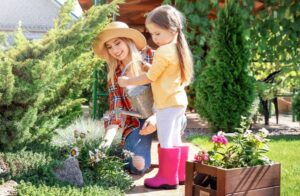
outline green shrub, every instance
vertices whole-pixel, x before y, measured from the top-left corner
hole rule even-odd
[[[64,159],[66,154],[58,149],[50,146],[37,144],[31,144],[31,146],[25,149],[21,149],[13,152],[0,153],[0,158],[4,160],[8,164],[10,171],[8,175],[4,176],[0,175],[0,179],[3,181],[10,179],[17,181],[20,185],[17,189],[19,195],[94,195],[108,195],[109,191],[113,195],[123,195],[125,190],[128,190],[132,185],[132,180],[130,176],[122,170],[124,164],[119,158],[110,156],[100,161],[98,167],[92,167],[85,163],[81,169],[85,183],[84,187],[80,188],[58,180],[53,174],[53,168],[59,167]],[[84,154],[88,153],[89,149],[95,148],[97,144],[89,143],[82,152]]]
[[[219,11],[211,39],[209,55],[207,61],[207,65],[200,74],[196,82],[196,109],[200,116],[208,120],[208,121],[213,128],[217,130],[221,129],[225,132],[234,131],[235,128],[239,127],[243,116],[248,117],[250,114],[251,107],[255,98],[254,83],[254,78],[250,76],[248,66],[249,66],[250,54],[248,38],[247,18],[243,15],[243,11],[237,2],[231,1],[227,1],[225,8]]]
[[[63,153],[62,156],[66,158],[72,156],[77,158],[83,175],[85,184],[96,184],[103,187],[117,187],[123,190],[127,190],[132,187],[133,180],[123,169],[125,165],[122,150],[115,142],[109,150],[98,148],[103,140],[102,137],[104,133],[104,129],[103,122],[89,119],[79,119],[65,129],[57,129],[56,134],[53,138],[51,144],[56,147],[60,147],[58,151]],[[121,135],[119,133],[116,138],[120,139]]]
[[[94,185],[89,185],[82,188],[73,187],[69,185],[67,186],[59,185],[49,186],[46,184],[42,182],[35,184],[28,182],[22,181],[19,185],[17,189],[18,195],[31,196],[42,196],[46,195],[49,196],[57,196],[61,195],[68,196],[77,196],[88,195],[86,196],[92,195],[97,196],[95,195],[108,196],[118,196],[125,195],[123,191],[119,189],[114,187],[112,188],[106,189],[100,186]]]
[[[54,129],[68,125],[81,114],[81,103],[86,100],[81,96],[83,89],[87,88],[91,82],[93,70],[99,60],[95,58],[90,49],[92,43],[98,33],[104,28],[112,14],[116,12],[118,1],[102,6],[96,6],[91,9],[88,14],[84,16],[75,22],[71,22],[69,13],[72,9],[71,2],[75,0],[70,0],[64,8],[55,24],[55,28],[48,32],[41,40],[31,41],[26,40],[20,30],[16,35],[15,44],[9,48],[4,50],[0,54],[0,149],[12,148],[24,142],[29,142],[36,139],[44,140],[50,138]]]
[[[292,107],[293,111],[294,112],[296,116],[296,120],[299,121],[300,121],[300,92],[294,96],[293,101]]]

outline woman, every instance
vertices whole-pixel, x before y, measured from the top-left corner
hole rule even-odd
[[[156,122],[154,116],[152,116],[147,119],[138,119],[137,117],[121,115],[118,111],[123,110],[128,111],[132,111],[131,103],[124,89],[118,85],[117,78],[120,76],[126,65],[129,65],[125,72],[125,76],[131,77],[140,75],[148,70],[148,64],[142,62],[142,54],[138,51],[146,48],[146,41],[143,35],[138,31],[128,27],[126,23],[116,21],[109,24],[106,27],[98,36],[93,45],[94,53],[99,57],[107,62],[108,66],[108,80],[109,102],[109,117],[105,121],[105,136],[104,134],[105,143],[101,146],[106,147],[110,146],[119,127],[123,129],[121,144],[125,147],[123,148],[133,153],[131,160],[129,160],[128,168],[131,173],[138,174],[144,173],[151,166],[151,153],[150,153],[153,134]],[[145,59],[151,64],[152,52],[148,50]]]

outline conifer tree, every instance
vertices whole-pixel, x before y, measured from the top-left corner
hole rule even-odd
[[[300,93],[299,93],[295,95],[293,99],[292,106],[293,111],[296,117],[296,120],[299,121],[300,121]]]
[[[219,10],[219,11],[213,31],[210,44],[210,49],[207,60],[207,65],[201,73],[196,82],[196,109],[200,116],[208,120],[208,121],[213,128],[217,130],[222,130],[226,132],[235,131],[234,129],[239,127],[243,115],[245,117],[249,116],[250,109],[255,97],[254,90],[254,78],[250,76],[248,67],[249,65],[250,56],[249,43],[247,39],[248,25],[248,21],[243,12],[238,2],[227,0],[224,9]]]
[[[109,21],[112,15],[117,12],[119,0],[116,0],[109,4],[101,6],[95,6],[84,16],[75,21],[71,19],[70,12],[74,4],[74,0],[69,0],[63,7],[53,29],[48,32],[41,40],[35,41],[27,41],[19,28],[16,34],[14,45],[0,53],[0,151],[3,147],[11,148],[23,142],[29,142],[35,139],[48,139],[54,129],[68,124],[81,113],[80,105],[84,100],[81,96],[82,90],[88,87],[91,82],[92,76],[92,72],[96,64],[103,66],[94,56],[91,51],[91,44],[97,35],[105,26]]]

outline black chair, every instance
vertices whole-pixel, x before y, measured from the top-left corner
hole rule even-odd
[[[269,116],[270,118],[269,104],[270,100],[274,105],[275,109],[276,120],[276,124],[278,124],[279,115],[278,108],[278,101],[277,97],[272,98],[274,99],[268,100],[263,100],[261,96],[260,99],[260,103],[262,104],[263,114],[264,115],[265,125],[269,125]],[[274,83],[275,79],[275,78],[281,71],[282,70],[278,70],[274,72],[273,72],[266,77],[263,81],[263,82],[268,83]]]

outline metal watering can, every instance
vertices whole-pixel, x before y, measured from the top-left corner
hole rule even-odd
[[[131,88],[126,87],[126,91],[130,100],[135,114],[131,116],[136,116],[136,112],[137,113],[139,114],[139,118],[144,119],[148,118],[149,117],[153,114],[152,107],[153,109],[153,103],[154,103],[152,91],[151,86],[150,84],[146,85],[138,86],[129,87]],[[123,76],[128,68],[133,62],[129,62],[122,71],[121,76]],[[127,115],[130,115],[130,111],[127,111]]]

